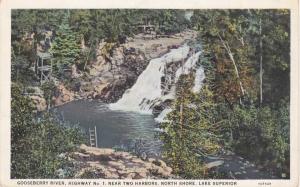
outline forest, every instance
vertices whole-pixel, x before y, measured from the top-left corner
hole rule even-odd
[[[205,76],[201,90],[195,94],[192,90],[196,73],[192,72],[186,75],[181,75],[176,85],[175,98],[171,105],[172,111],[166,116],[167,120],[159,124],[160,129],[159,138],[163,144],[162,157],[173,170],[173,174],[182,178],[194,179],[231,178],[230,174],[205,167],[205,160],[223,150],[229,150],[252,162],[265,172],[278,178],[289,178],[290,174],[290,38],[290,12],[286,10],[260,10],[256,9],[228,10],[137,10],[133,9],[81,10],[35,10],[13,10],[11,17],[11,147],[11,178],[58,178],[57,171],[61,168],[69,168],[65,178],[72,178],[76,169],[73,163],[60,155],[76,150],[81,143],[87,143],[86,135],[80,129],[59,120],[49,111],[53,104],[50,99],[56,96],[57,88],[56,82],[62,82],[67,88],[75,89],[77,82],[67,74],[65,70],[74,67],[84,75],[92,74],[90,68],[99,56],[97,52],[99,44],[105,42],[105,46],[102,49],[103,58],[109,62],[115,49],[126,43],[128,39],[140,33],[140,24],[153,25],[156,29],[155,38],[166,37],[189,29],[197,33],[196,42],[200,43],[202,52],[197,64],[203,67]],[[40,85],[40,80],[32,68],[37,58],[38,49],[53,54],[53,78]],[[43,97],[49,106],[45,112],[38,112],[32,99],[23,92],[30,92],[29,87],[39,87],[43,92]],[[187,11],[192,13],[187,19]],[[46,35],[51,30],[51,36]]]

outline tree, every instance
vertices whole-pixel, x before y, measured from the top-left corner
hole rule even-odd
[[[20,87],[15,84],[12,85],[11,116],[11,178],[58,178],[56,171],[61,168],[64,169],[70,164],[65,157],[58,156],[63,153],[69,152],[74,150],[78,144],[83,143],[83,134],[78,130],[80,129],[66,127],[63,123],[58,122],[52,115],[43,115],[38,118],[34,112],[35,108],[32,101],[29,97],[23,96]]]
[[[167,116],[168,122],[164,122],[160,127],[165,131],[161,134],[161,138],[164,143],[163,155],[173,169],[174,173],[186,178],[193,178],[206,177],[205,169],[203,159],[210,155],[215,153],[219,149],[218,140],[218,136],[215,131],[214,118],[210,113],[214,107],[212,103],[212,96],[207,87],[203,88],[197,96],[190,91],[193,85],[193,76],[182,76],[177,83],[176,99],[173,107],[173,111]]]
[[[199,35],[203,43],[205,56],[208,61],[202,63],[206,71],[206,83],[211,90],[214,98],[213,103],[217,106],[213,109],[220,123],[220,130],[225,147],[257,163],[281,176],[281,172],[289,174],[289,141],[288,137],[289,115],[288,109],[289,103],[289,70],[290,66],[289,47],[289,11],[285,10],[232,10],[204,11],[195,11],[192,19],[192,25],[199,31]],[[278,132],[284,132],[283,135]],[[251,150],[249,153],[249,146]]]
[[[233,103],[238,102],[242,103],[243,98],[246,95],[252,95],[251,91],[253,90],[253,61],[251,58],[253,51],[253,46],[248,43],[247,32],[247,18],[242,10],[230,10],[210,11],[203,11],[195,12],[191,22],[199,29],[200,38],[205,42],[204,50],[210,53],[210,55],[214,63],[216,63],[218,73],[216,75],[217,77],[215,90],[219,92],[219,95],[232,105]],[[208,24],[205,20],[209,20]]]
[[[57,91],[56,85],[51,81],[49,81],[45,83],[41,86],[42,92],[43,90],[45,100],[46,100],[47,105],[47,109],[50,110],[52,102],[52,97],[55,96],[55,95]]]
[[[69,25],[68,19],[68,14],[67,14],[58,30],[53,43],[50,50],[53,54],[56,64],[57,71],[62,72],[64,68],[69,68],[72,64],[76,63],[80,53],[80,48],[76,34],[71,29]]]

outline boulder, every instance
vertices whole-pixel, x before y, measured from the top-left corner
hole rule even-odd
[[[37,111],[43,111],[47,109],[47,105],[46,101],[43,97],[35,95],[33,95],[29,97],[33,100],[33,102],[36,107]]]

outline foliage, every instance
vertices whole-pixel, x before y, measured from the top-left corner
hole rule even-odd
[[[59,156],[63,153],[74,150],[79,143],[82,143],[83,137],[79,130],[80,129],[68,128],[58,123],[52,116],[44,115],[37,117],[35,113],[33,112],[35,109],[30,98],[21,95],[21,91],[18,85],[13,84],[12,87],[11,122],[11,178],[57,178],[56,171],[61,168],[64,168],[68,163],[67,158]]]
[[[41,86],[42,92],[43,90],[45,101],[46,99],[47,106],[49,106],[48,109],[49,109],[52,103],[51,103],[53,95],[54,97],[56,93],[56,89],[57,89],[55,84],[53,83],[55,82],[49,81],[45,83]]]
[[[73,32],[70,27],[66,17],[61,25],[58,30],[52,46],[50,50],[55,58],[56,64],[55,64],[57,69],[56,70],[63,73],[63,69],[71,67],[69,66],[73,64],[74,64],[78,58],[80,53],[80,47],[78,43],[78,41],[76,37],[76,33]]]
[[[289,114],[288,109],[289,105],[288,102],[276,110],[272,109],[267,106],[259,108],[252,105],[246,106],[235,106],[232,112],[229,113],[229,119],[231,120],[226,122],[231,124],[232,135],[233,140],[231,145],[235,152],[249,159],[254,161],[258,164],[263,166],[266,168],[276,169],[279,176],[282,173],[289,173],[288,164],[289,166]]]
[[[190,91],[193,84],[193,76],[187,76],[189,77],[182,76],[178,82],[177,87],[177,98],[172,112],[168,116],[169,122],[161,123],[161,127],[165,132],[160,136],[164,143],[164,156],[172,167],[175,174],[178,174],[186,178],[200,178],[205,177],[205,169],[200,158],[204,158],[208,155],[216,153],[220,147],[218,146],[219,139],[215,132],[217,130],[214,121],[214,117],[210,111],[213,111],[214,106],[212,102],[212,95],[207,87],[201,90],[198,96]]]
[[[214,111],[216,118],[221,122],[219,131],[222,135],[223,146],[255,162],[279,176],[283,173],[289,174],[289,71],[290,67],[289,48],[289,11],[285,10],[220,10],[216,11],[204,10],[199,11],[195,11],[192,20],[192,24],[199,32],[199,38],[203,41],[204,51],[202,63],[206,71],[206,83],[212,91],[215,106]],[[259,98],[259,90],[262,89],[263,97],[261,102]],[[259,75],[262,80],[262,82],[259,81]],[[264,72],[261,77],[260,71]],[[262,67],[259,66],[262,61]],[[242,86],[245,92],[242,92]]]

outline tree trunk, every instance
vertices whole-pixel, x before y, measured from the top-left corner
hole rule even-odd
[[[183,127],[183,105],[181,102],[180,107],[180,130],[181,128],[180,133],[180,138],[181,138]]]
[[[263,46],[262,41],[262,22],[260,17],[259,26],[260,42],[259,44],[260,48],[260,105],[262,105],[263,99],[263,95],[262,91],[263,93],[262,82],[263,84],[262,80],[263,76],[262,61],[263,60],[262,53],[262,44]]]
[[[226,50],[234,67],[236,75],[239,81],[240,88],[243,96],[245,95],[245,91],[243,87],[242,82],[241,82],[238,70],[236,63],[230,48],[228,44],[226,43],[225,42],[220,35],[219,33],[218,36],[220,40],[221,40],[222,44]]]

